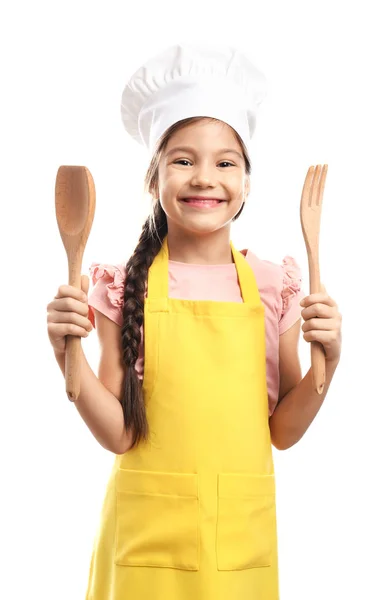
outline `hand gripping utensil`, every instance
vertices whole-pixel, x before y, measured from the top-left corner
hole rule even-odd
[[[306,176],[301,197],[300,214],[301,225],[307,251],[309,268],[310,290],[310,294],[321,292],[320,280],[319,257],[319,245],[320,221],[323,195],[328,165],[322,165],[310,166]],[[325,364],[325,353],[322,344],[316,341],[311,341],[311,363],[313,378],[313,384],[318,394],[322,394],[325,384],[325,377],[326,373]]]
[[[69,285],[81,289],[81,270],[84,251],[94,218],[96,197],[94,182],[92,176],[87,168],[82,166],[60,166],[57,173],[55,187],[55,206],[57,222],[62,240],[66,251],[68,262],[68,271]],[[69,335],[66,338],[66,347],[65,370],[66,392],[70,401],[76,401],[80,393],[81,337]]]

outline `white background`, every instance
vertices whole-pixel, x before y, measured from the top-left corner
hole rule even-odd
[[[88,274],[90,262],[118,262],[129,258],[148,208],[142,193],[147,154],[125,133],[120,120],[120,96],[127,79],[142,62],[167,46],[185,40],[231,43],[247,53],[265,73],[268,81],[268,95],[260,111],[256,137],[250,202],[231,233],[237,247],[249,247],[262,258],[279,263],[286,254],[294,256],[302,267],[305,291],[309,293],[307,257],[299,220],[300,193],[309,165],[329,164],[321,223],[320,260],[322,280],[343,314],[342,358],[324,404],[310,428],[296,446],[284,452],[274,451],[276,471],[281,600],[390,599],[388,573],[390,532],[388,478],[388,338],[389,264],[388,217],[389,107],[390,103],[388,59],[390,52],[385,2],[232,2],[119,2],[77,1],[45,2],[14,2],[3,8],[0,20],[1,90],[0,133],[1,155],[1,317],[3,350],[1,386],[1,599],[14,600],[36,597],[42,600],[84,600],[92,545],[113,455],[100,447],[66,396],[64,383],[46,334],[46,307],[67,278],[67,264],[54,213],[54,184],[58,167],[63,164],[87,165],[94,177],[97,193],[96,215],[84,256],[82,272]],[[95,331],[82,344],[92,367],[96,370],[99,350]],[[304,375],[310,365],[310,346],[301,338],[300,351]]]

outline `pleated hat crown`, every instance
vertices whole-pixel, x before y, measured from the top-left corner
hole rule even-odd
[[[144,146],[152,154],[161,136],[171,125],[185,118],[198,116],[211,117],[224,121],[239,134],[248,150],[255,130],[258,110],[266,95],[266,79],[263,73],[243,54],[231,46],[216,46],[204,44],[177,44],[166,49],[146,62],[131,76],[122,93],[121,114],[124,127],[131,137]]]

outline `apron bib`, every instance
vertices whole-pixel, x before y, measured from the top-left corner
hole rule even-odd
[[[274,467],[268,419],[264,306],[260,298],[254,273],[242,254],[231,247],[240,285],[243,302],[226,302],[181,300],[168,297],[168,248],[166,238],[148,273],[148,296],[145,300],[144,324],[145,364],[143,388],[150,432],[149,441],[117,457],[108,484],[92,554],[86,600],[279,600]]]

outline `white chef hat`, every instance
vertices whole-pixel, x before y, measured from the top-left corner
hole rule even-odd
[[[122,120],[126,130],[136,141],[144,145],[152,155],[160,136],[173,124],[185,118],[198,116],[213,117],[225,122],[239,134],[248,150],[256,125],[257,110],[266,95],[266,79],[263,73],[238,50],[229,46],[215,46],[208,44],[189,44],[185,43],[172,46],[145,62],[131,77],[127,83],[122,95],[121,112]]]

